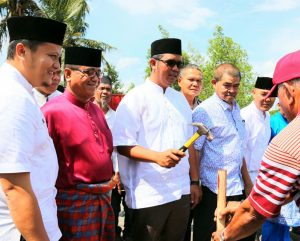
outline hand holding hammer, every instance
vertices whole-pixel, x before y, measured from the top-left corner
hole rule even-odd
[[[195,134],[178,150],[180,150],[184,152],[201,136],[204,135],[206,135],[206,138],[210,141],[214,138],[211,132],[210,131],[204,124],[196,122],[197,123],[192,123],[193,126],[197,126],[198,128]]]

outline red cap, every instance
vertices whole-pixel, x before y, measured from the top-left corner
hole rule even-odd
[[[277,86],[277,85],[287,81],[292,80],[298,78],[300,78],[300,50],[298,50],[298,51],[290,53],[281,58],[277,63],[274,71],[273,78],[273,82],[274,86],[273,87],[269,92],[266,98],[269,97],[274,90]]]

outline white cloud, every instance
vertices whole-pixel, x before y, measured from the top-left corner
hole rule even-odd
[[[121,58],[117,61],[116,68],[116,69],[121,70],[126,69],[138,63],[139,62],[139,58],[133,57],[123,57],[125,58]]]
[[[184,29],[189,30],[193,30],[205,23],[207,18],[213,16],[215,13],[210,9],[199,6],[199,1],[195,0],[151,0],[153,1],[147,0],[114,0],[115,4],[131,14],[136,15],[150,15],[153,17],[164,19],[170,19],[166,20],[172,25]]]
[[[252,63],[253,69],[256,75],[259,76],[272,77],[273,75],[274,70],[276,65],[277,60],[273,59],[270,59],[263,62],[256,62]]]
[[[300,49],[300,31],[297,26],[297,28],[290,28],[286,27],[278,30],[275,30],[273,36],[270,36],[270,41],[268,45],[269,51],[275,54],[278,54],[283,55],[287,53],[295,51]]]
[[[196,29],[200,26],[205,24],[206,20],[206,18],[213,16],[214,14],[213,12],[206,8],[193,8],[191,9],[186,9],[182,11],[181,12],[178,16],[172,18],[170,23],[171,23],[179,28],[185,29],[188,30],[192,30]]]
[[[300,1],[298,0],[265,0],[256,6],[255,9],[257,11],[285,11],[292,10],[300,6]]]

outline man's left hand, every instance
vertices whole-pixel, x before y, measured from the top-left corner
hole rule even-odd
[[[197,206],[200,202],[202,198],[202,190],[201,186],[196,185],[192,185],[190,186],[191,196],[191,209],[195,208],[195,206]]]

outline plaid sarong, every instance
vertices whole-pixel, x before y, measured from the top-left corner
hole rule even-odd
[[[109,185],[103,184],[79,184],[76,189],[58,189],[56,200],[58,209],[58,220],[62,235],[61,241],[115,241],[114,213],[110,203],[111,202]]]

